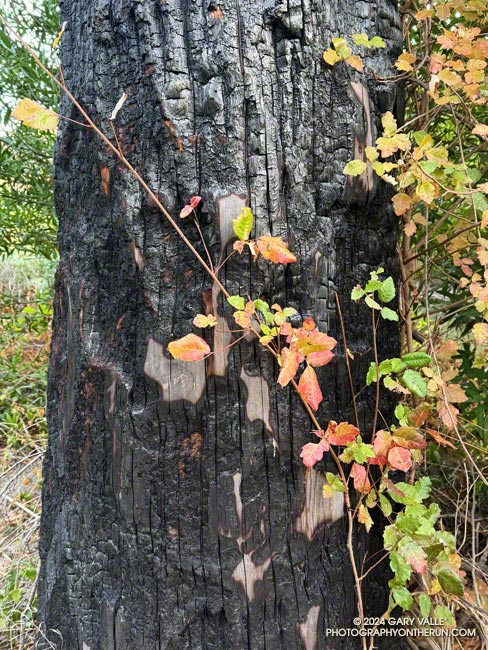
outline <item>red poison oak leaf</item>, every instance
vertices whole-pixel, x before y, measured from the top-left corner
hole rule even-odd
[[[190,199],[190,207],[193,209],[195,209],[201,201],[202,200],[200,196],[195,196]]]
[[[349,443],[354,441],[359,433],[359,429],[352,425],[346,422],[343,422],[337,425],[335,421],[330,421],[327,431],[328,435],[328,443],[339,446],[345,446]]]
[[[412,464],[412,459],[410,451],[401,447],[395,447],[389,451],[388,456],[388,462],[391,467],[402,471],[407,472],[411,468]]]
[[[302,459],[305,466],[309,468],[314,466],[317,462],[321,460],[325,451],[327,451],[327,446],[320,442],[318,443],[309,443],[303,446],[300,456]]]
[[[298,386],[298,392],[313,410],[317,410],[319,405],[323,399],[323,395],[319,386],[316,374],[314,370],[311,366],[307,366],[307,367],[301,376]]]
[[[354,486],[357,491],[364,493],[368,493],[371,488],[370,482],[367,476],[366,468],[364,466],[354,463],[351,469],[350,475],[354,480]]]
[[[376,432],[373,443],[373,447],[376,454],[376,457],[370,460],[370,464],[379,464],[384,465],[387,461],[388,454],[394,443],[393,442],[391,434],[388,431],[382,430]]]
[[[320,352],[312,352],[307,356],[307,360],[310,365],[314,367],[320,367],[325,365],[329,363],[333,358],[335,356],[333,352],[329,350],[325,350]]]
[[[200,337],[192,333],[191,333],[176,341],[172,341],[168,346],[168,350],[173,357],[173,358],[185,361],[200,361],[211,352],[209,345]]]

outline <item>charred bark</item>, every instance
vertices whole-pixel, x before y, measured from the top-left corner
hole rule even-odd
[[[226,324],[230,317],[216,288],[138,185],[90,130],[62,121],[56,153],[56,202],[60,223],[59,252],[48,401],[49,443],[44,472],[39,611],[44,633],[57,649],[77,650],[358,648],[358,640],[325,638],[325,628],[351,627],[356,605],[352,574],[347,556],[343,502],[321,499],[322,472],[304,470],[299,460],[300,447],[310,440],[310,422],[296,395],[277,386],[274,362],[250,339],[206,364],[169,361],[166,343],[190,331],[192,317],[206,308]],[[380,115],[394,106],[396,88],[341,64],[329,69],[321,57],[332,37],[361,32],[384,37],[388,48],[364,52],[366,67],[387,78],[402,42],[395,2],[388,0],[224,0],[220,2],[145,0],[61,0],[62,20],[69,22],[60,51],[66,84],[107,133],[111,111],[124,90],[130,97],[117,119],[118,136],[125,153],[175,216],[193,194],[204,196],[200,220],[215,259],[231,244],[231,222],[246,203],[255,213],[257,234],[270,233],[288,240],[299,261],[285,269],[234,257],[221,275],[228,290],[290,305],[319,322],[320,329],[341,340],[334,295],[337,290],[343,304],[357,390],[372,359],[370,314],[349,301],[350,288],[380,264],[395,275],[396,226],[386,186],[366,174],[350,183],[342,174],[343,167],[377,137]],[[321,419],[353,420],[343,348],[339,345],[335,362],[319,372],[324,395]],[[369,615],[379,615],[386,606],[385,569],[380,567],[364,584]],[[385,324],[378,335],[382,355],[399,352],[395,326]],[[365,390],[358,401],[363,432],[371,431],[374,397]],[[381,530],[376,526],[358,550],[377,550]],[[79,116],[64,99],[61,112],[77,120]],[[200,247],[190,221],[182,223],[189,237]],[[215,333],[216,349],[228,344],[228,336]]]

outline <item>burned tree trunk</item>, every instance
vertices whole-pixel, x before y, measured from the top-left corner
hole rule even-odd
[[[135,181],[91,130],[62,120],[56,153],[56,190],[60,250],[48,401],[50,435],[44,473],[39,610],[43,632],[56,648],[86,650],[355,648],[359,640],[327,638],[326,628],[351,627],[356,606],[342,499],[323,500],[321,468],[305,472],[299,458],[301,446],[310,440],[310,420],[296,395],[277,386],[275,362],[252,339],[226,350],[231,335],[216,331],[213,342],[218,352],[211,361],[192,364],[169,360],[167,342],[190,332],[193,315],[204,310],[219,314],[220,325],[232,328],[232,318],[218,290]],[[334,293],[342,300],[357,391],[372,358],[370,315],[349,301],[350,288],[381,264],[394,274],[396,228],[386,185],[366,174],[349,183],[341,172],[346,162],[360,156],[377,135],[381,113],[394,108],[396,88],[341,63],[330,69],[321,58],[332,37],[361,32],[384,37],[387,49],[365,51],[365,67],[387,78],[401,41],[395,2],[388,0],[223,0],[219,3],[156,0],[61,0],[62,20],[68,23],[61,52],[65,83],[107,133],[113,107],[124,91],[130,95],[115,124],[123,151],[175,216],[193,194],[203,195],[200,222],[215,260],[233,244],[231,223],[245,204],[255,212],[257,234],[269,233],[285,238],[299,260],[288,267],[250,264],[245,256],[232,258],[221,275],[228,291],[293,306],[304,316],[313,316],[322,330],[341,340]],[[321,421],[353,419],[343,348],[339,343],[336,360],[319,373],[325,399],[320,411]],[[385,571],[380,568],[364,584],[369,614],[380,614],[385,606]],[[358,400],[363,433],[370,433],[374,399],[366,390]],[[379,331],[381,354],[397,353],[397,330],[390,324]],[[361,548],[377,549],[380,532],[377,525]],[[75,119],[81,118],[65,99],[60,112]],[[202,251],[190,220],[182,227]]]

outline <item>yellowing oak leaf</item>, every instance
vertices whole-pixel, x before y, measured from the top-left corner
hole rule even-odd
[[[248,207],[244,207],[241,211],[237,218],[233,220],[233,231],[237,238],[241,241],[247,241],[251,233],[253,225],[253,215],[251,209]]]
[[[356,176],[360,175],[365,171],[367,167],[367,162],[356,159],[351,161],[344,167],[343,172],[345,175]]]
[[[12,114],[14,118],[19,120],[26,126],[38,130],[56,132],[58,124],[58,114],[51,110],[29,99],[22,99],[17,105]]]
[[[473,327],[473,334],[478,345],[484,345],[488,340],[488,323],[476,323]]]
[[[191,333],[176,341],[172,341],[168,346],[168,350],[173,357],[173,358],[185,361],[200,361],[207,355],[210,353],[210,347],[202,338],[192,333]]]
[[[336,63],[341,60],[341,58],[334,49],[330,48],[328,48],[324,53],[323,55],[324,61],[328,64],[332,66]]]
[[[255,243],[255,248],[257,252],[261,254],[263,258],[272,262],[277,263],[286,264],[296,262],[296,257],[289,250],[285,243],[278,237],[274,237],[266,235],[262,235]]]
[[[217,324],[217,320],[215,316],[211,314],[207,315],[199,314],[194,318],[193,323],[196,327],[200,328],[215,327]]]
[[[405,193],[401,192],[393,196],[392,200],[394,211],[397,216],[400,216],[407,212],[410,208],[412,203],[412,198]]]
[[[398,58],[394,65],[400,71],[404,71],[408,72],[413,70],[412,64],[416,61],[416,56],[407,52],[403,52]]]
[[[323,397],[317,378],[316,374],[313,368],[309,366],[307,367],[301,376],[298,386],[298,391],[301,396],[313,410],[317,410],[323,399]]]

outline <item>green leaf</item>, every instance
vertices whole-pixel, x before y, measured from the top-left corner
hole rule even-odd
[[[369,44],[369,46],[372,47],[381,48],[385,48],[386,44],[384,40],[379,36],[374,36],[370,39]]]
[[[406,587],[395,587],[391,590],[391,594],[395,603],[403,609],[407,611],[411,609],[413,605],[413,599],[410,593]]]
[[[368,282],[365,287],[365,291],[371,293],[377,291],[381,288],[383,283],[379,280],[375,278],[374,278],[369,281]]]
[[[406,388],[413,394],[421,398],[425,397],[427,393],[427,387],[426,383],[420,374],[414,370],[408,369],[403,373],[402,380]]]
[[[240,296],[235,295],[227,298],[227,300],[231,306],[238,310],[243,311],[245,308],[245,302],[244,298]]]
[[[258,299],[254,301],[255,308],[259,311],[263,313],[264,313],[269,311],[269,307],[268,303],[260,299]]]
[[[355,301],[359,300],[361,298],[365,295],[365,291],[362,287],[358,286],[354,287],[351,293],[351,299]]]
[[[381,310],[381,306],[370,296],[367,296],[365,299],[366,304],[372,309],[379,310]]]
[[[390,552],[390,566],[396,577],[399,582],[404,583],[409,580],[412,572],[412,570],[410,566],[399,553],[395,552]]]
[[[237,218],[233,220],[233,229],[234,233],[239,240],[244,241],[248,241],[253,225],[253,215],[251,209],[248,207],[244,207],[241,212]]]
[[[388,374],[392,372],[392,366],[391,361],[390,359],[386,359],[380,363],[379,366],[379,371],[380,375],[383,375]]]
[[[367,34],[363,33],[358,33],[360,34],[353,34],[352,37],[353,42],[357,45],[362,45],[360,46],[368,47],[369,45],[369,40]]]
[[[429,617],[431,609],[432,603],[430,596],[424,593],[419,595],[418,600],[421,613],[424,618]]]
[[[392,372],[397,374],[403,372],[406,368],[407,367],[403,361],[398,358],[394,358],[391,360],[392,364]]]
[[[344,168],[342,172],[346,175],[357,176],[361,174],[365,171],[367,167],[367,163],[365,161],[357,160],[350,161]]]
[[[398,322],[399,318],[398,313],[384,306],[381,310],[380,314],[383,319],[391,321],[395,321]]]
[[[388,498],[384,495],[380,494],[379,497],[380,507],[385,517],[389,517],[392,513],[392,505]]]
[[[384,280],[378,290],[378,296],[381,301],[386,303],[391,301],[395,297],[396,293],[395,285],[392,277],[388,277],[388,278]]]
[[[444,593],[449,594],[453,594],[462,597],[464,594],[464,586],[457,572],[450,567],[447,566],[435,572]]]
[[[21,600],[22,596],[22,593],[20,589],[16,588],[9,592],[10,599],[13,603],[17,603]]]
[[[379,381],[379,376],[375,362],[371,362],[371,363],[366,376],[366,385],[368,386],[375,382]]]
[[[434,610],[434,617],[437,622],[443,621],[444,625],[450,627],[455,627],[456,625],[455,617],[454,616],[447,606],[443,605],[437,605]]]
[[[432,361],[432,357],[425,353],[421,352],[412,352],[406,354],[402,356],[402,360],[405,365],[409,368],[421,368],[429,365]]]

